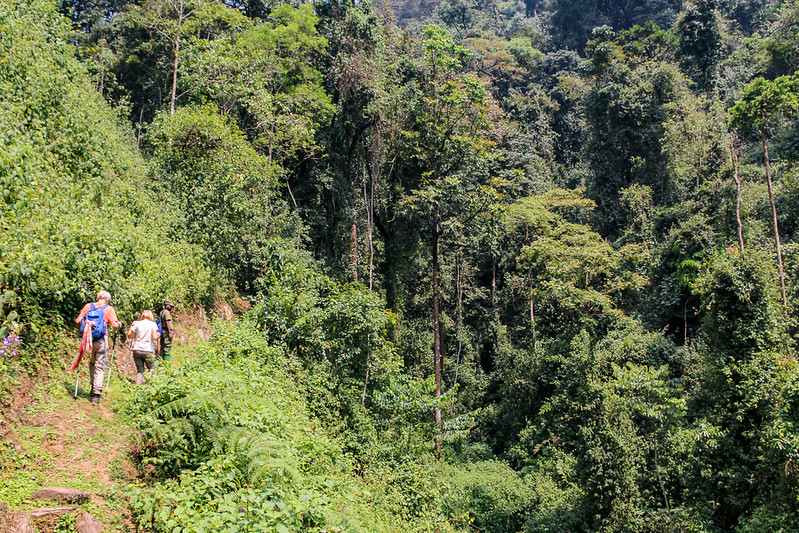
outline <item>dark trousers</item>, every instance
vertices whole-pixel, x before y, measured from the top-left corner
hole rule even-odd
[[[160,352],[159,352],[161,359],[165,361],[169,360],[170,356],[171,338],[169,334],[164,332],[160,338]]]

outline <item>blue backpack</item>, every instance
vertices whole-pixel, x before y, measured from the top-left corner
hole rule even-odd
[[[90,309],[81,323],[80,332],[83,333],[87,321],[92,321],[96,324],[92,329],[92,339],[99,339],[105,337],[107,330],[104,311],[108,304],[98,307],[97,308],[93,302]]]
[[[163,310],[162,312],[156,320],[157,330],[159,336],[162,335],[161,315],[162,313],[163,315]]]

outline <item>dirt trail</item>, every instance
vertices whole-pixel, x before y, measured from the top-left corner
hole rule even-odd
[[[54,371],[48,376],[42,376],[20,388],[20,393],[0,426],[2,441],[0,448],[0,506],[0,516],[4,510],[27,511],[38,508],[59,506],[54,502],[31,501],[27,498],[42,487],[57,486],[85,490],[91,494],[91,500],[77,509],[90,512],[103,523],[106,532],[136,531],[124,504],[123,487],[135,479],[137,472],[129,458],[130,442],[133,431],[120,409],[126,401],[126,391],[132,387],[127,378],[123,354],[118,349],[119,371],[115,367],[109,389],[105,392],[99,405],[90,404],[88,374],[85,365],[81,369],[81,380],[78,398],[73,400],[76,373],[64,374]],[[50,532],[59,520],[75,520],[69,517],[40,519],[34,522],[41,533]]]
[[[125,487],[137,480],[138,473],[130,456],[134,431],[123,410],[136,386],[131,381],[136,369],[130,353],[124,345],[124,338],[121,334],[115,347],[115,357],[110,386],[104,393],[99,405],[91,405],[88,371],[85,361],[81,366],[78,399],[73,399],[76,373],[65,374],[55,370],[24,381],[15,393],[14,404],[0,411],[0,531],[4,531],[4,515],[45,507],[57,507],[57,502],[29,501],[29,495],[46,486],[58,486],[88,491],[91,495],[91,501],[78,507],[78,511],[88,511],[102,522],[107,533],[138,531],[126,507]],[[209,339],[210,331],[204,311],[197,305],[176,315],[176,335],[172,349],[179,353],[191,345]],[[40,533],[50,533],[61,519],[61,532],[66,524],[74,524],[75,512],[64,518],[39,519],[33,522]],[[67,362],[77,350],[77,340],[73,351],[62,359]],[[224,308],[214,310],[218,316],[228,316]]]

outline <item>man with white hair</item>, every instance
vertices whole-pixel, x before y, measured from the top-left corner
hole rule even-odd
[[[89,366],[92,389],[91,403],[95,405],[99,403],[103,382],[108,349],[108,325],[117,330],[121,327],[121,323],[118,319],[114,308],[110,306],[111,296],[108,291],[99,291],[96,303],[87,303],[82,309],[75,321],[82,333],[87,326],[91,328],[92,336],[92,351],[89,361]]]

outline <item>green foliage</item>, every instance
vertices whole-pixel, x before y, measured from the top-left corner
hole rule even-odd
[[[656,203],[668,204],[678,200],[678,189],[667,171],[668,167],[664,146],[666,125],[670,117],[672,103],[677,98],[682,81],[676,69],[669,62],[649,60],[639,63],[625,57],[613,32],[597,32],[597,38],[590,42],[592,53],[592,66],[595,82],[584,102],[589,135],[587,147],[592,176],[587,186],[588,196],[597,202],[596,224],[602,234],[617,239],[620,225],[619,192],[633,184],[652,187]]]
[[[745,131],[754,131],[764,137],[770,136],[772,129],[776,123],[784,114],[796,110],[799,106],[799,81],[789,76],[781,76],[775,80],[769,81],[761,77],[754,80],[746,86],[739,100],[730,110],[730,126]]]
[[[213,341],[160,368],[148,385],[130,391],[142,477],[130,501],[142,530],[301,531],[774,531],[797,529],[797,368],[795,357],[797,248],[796,5],[763,1],[587,0],[463,1],[390,3],[411,31],[401,31],[368,1],[289,6],[246,0],[148,0],[136,3],[68,0],[61,6],[81,33],[74,35],[52,5],[39,0],[0,1],[0,334],[0,384],[5,402],[17,372],[35,368],[65,348],[61,331],[82,303],[107,288],[123,320],[167,297],[185,303],[239,290],[255,299],[251,314],[237,323],[216,323]],[[783,223],[785,302],[775,292],[771,207]],[[443,460],[430,454],[435,433]],[[730,141],[728,126],[746,135]]]
[[[238,122],[259,152],[266,154],[269,161],[289,162],[306,156],[315,150],[315,133],[318,128],[328,122],[333,111],[329,96],[323,91],[321,74],[314,66],[315,58],[324,53],[328,42],[318,34],[316,27],[318,20],[308,3],[297,8],[286,5],[276,8],[265,23],[255,25],[228,37],[219,39],[195,39],[188,48],[181,84],[192,99],[201,101],[205,96],[215,102],[223,114]]]
[[[580,192],[553,190],[542,195],[520,199],[509,207],[505,215],[505,224],[510,234],[525,235],[516,260],[520,273],[526,272],[525,280],[518,280],[516,290],[525,292],[524,296],[530,308],[527,313],[533,326],[542,329],[545,337],[557,332],[563,344],[583,328],[590,328],[623,318],[619,303],[624,295],[642,288],[646,280],[637,272],[635,247],[630,246],[617,250],[586,225],[573,223],[569,219],[585,218],[594,206],[593,202],[584,198]]]
[[[319,507],[329,504],[322,485],[317,485],[315,475],[332,468],[331,455],[325,450],[332,445],[314,434],[301,400],[285,375],[278,369],[275,349],[269,347],[255,329],[245,324],[220,327],[212,343],[204,347],[202,353],[178,366],[163,366],[147,388],[136,393],[132,400],[130,410],[142,432],[141,452],[143,464],[154,464],[159,483],[152,487],[133,490],[131,505],[142,521],[156,529],[171,531],[190,523],[199,531],[207,527],[261,531],[283,529],[290,531],[313,526],[323,520]]]
[[[259,281],[261,302],[252,311],[258,326],[272,342],[283,342],[307,364],[323,361],[336,373],[344,386],[352,391],[359,386],[365,391],[372,381],[378,383],[397,372],[400,364],[391,337],[397,318],[385,308],[385,304],[377,295],[358,284],[341,284],[319,272],[314,264],[305,257],[275,241],[271,245],[267,273]]]
[[[181,303],[206,298],[212,282],[196,248],[170,235],[169,222],[162,217],[149,186],[149,168],[132,143],[130,133],[115,114],[92,89],[83,66],[74,59],[66,25],[49,3],[31,2],[24,5],[3,5],[1,26],[3,60],[0,64],[0,85],[2,89],[0,179],[2,191],[0,246],[4,253],[0,265],[0,285],[5,291],[13,290],[17,300],[13,311],[19,316],[14,321],[31,326],[22,332],[32,336],[45,321],[70,322],[85,301],[92,300],[99,289],[109,290],[123,320],[128,320],[136,311],[168,296]]]
[[[436,408],[441,409],[447,405],[447,397],[435,398],[435,379],[433,375],[425,379],[416,379],[406,375],[400,375],[395,377],[387,387],[376,394],[372,405],[381,416],[381,429],[385,430],[405,441],[407,450],[423,450],[429,448],[430,436],[432,426],[430,417]]]
[[[443,465],[439,475],[448,480],[448,485],[445,495],[445,504],[452,520],[463,530],[478,528],[483,531],[490,532],[524,531],[527,507],[534,496],[535,487],[501,461],[485,461],[464,464]]]
[[[129,412],[141,432],[139,452],[142,465],[153,465],[156,469],[147,482],[130,488],[130,506],[143,529],[153,531],[203,531],[211,527],[226,531],[294,531],[317,529],[332,531],[392,531],[403,524],[417,531],[452,531],[443,512],[435,474],[423,461],[358,465],[341,449],[341,441],[333,437],[311,416],[303,394],[308,388],[299,384],[313,378],[299,367],[287,373],[281,350],[270,346],[252,323],[227,324],[218,322],[211,344],[200,346],[197,355],[161,367],[147,386],[132,390]]]
[[[52,530],[55,533],[70,533],[76,530],[76,524],[77,516],[71,513],[62,516],[59,518]]]
[[[552,2],[554,13],[552,19],[555,35],[561,47],[582,50],[592,34],[592,30],[600,26],[607,25],[620,30],[629,28],[635,24],[641,24],[651,20],[662,27],[669,27],[674,21],[682,3],[671,0],[660,2],[634,2],[630,0],[616,0],[605,2],[594,0],[582,0],[576,1],[556,0]]]
[[[715,0],[704,0],[699,2],[686,4],[685,11],[681,13],[676,24],[680,39],[679,46],[679,58],[683,69],[694,79],[701,90],[708,91],[712,89],[715,81],[717,67],[722,51],[722,37],[721,26]]]
[[[205,251],[207,263],[221,274],[221,279],[235,279],[241,287],[248,287],[263,267],[258,259],[268,237],[268,231],[278,225],[271,220],[279,213],[272,213],[268,207],[275,195],[276,181],[279,171],[267,158],[259,155],[236,127],[221,117],[213,105],[201,108],[180,108],[174,115],[162,114],[154,121],[149,137],[155,157],[163,176],[157,187],[164,197],[175,196],[179,236],[183,235]]]
[[[785,318],[781,309],[777,292],[776,273],[769,256],[763,252],[753,251],[742,253],[734,249],[717,252],[704,266],[692,288],[702,299],[707,311],[704,323],[704,332],[711,349],[731,359],[745,359],[756,353],[778,347],[784,342]]]

